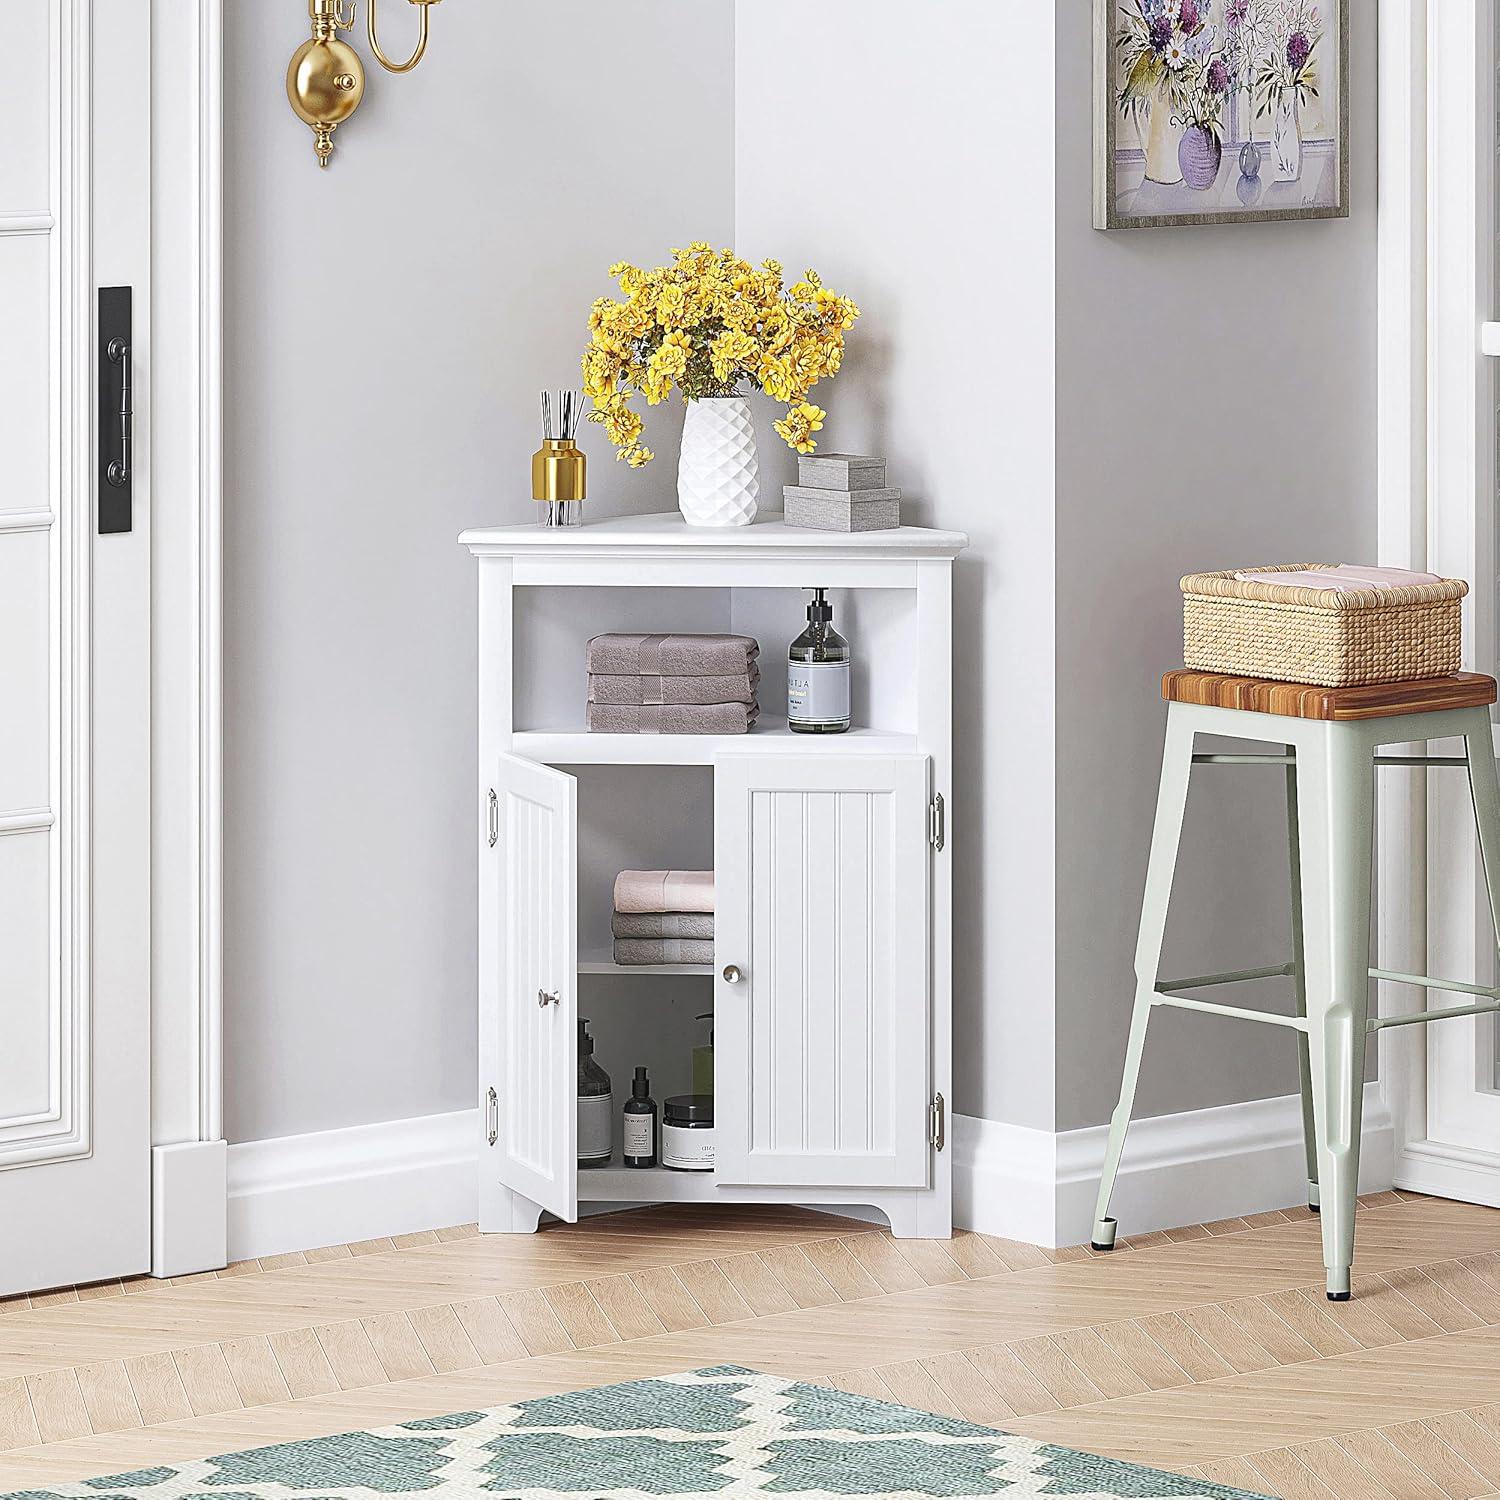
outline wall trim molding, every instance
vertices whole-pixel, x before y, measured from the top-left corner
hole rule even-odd
[[[243,1260],[472,1222],[478,1216],[478,1112],[474,1109],[232,1145],[227,1152],[227,1249],[230,1260]]]
[[[152,1010],[153,1275],[183,1274],[224,1265],[222,1084],[221,623],[222,407],[222,0],[153,0],[152,81],[152,481]]]
[[[1135,1121],[1128,1136],[1113,1203],[1124,1235],[1221,1219],[1283,1207],[1303,1201],[1305,1175],[1300,1097],[1291,1095]],[[1053,1134],[958,1114],[954,1119],[956,1225],[1050,1247],[1080,1244],[1089,1238],[1108,1129],[1101,1125]],[[1375,1082],[1365,1085],[1360,1191],[1380,1191],[1393,1185],[1393,1136],[1391,1118]]]
[[[478,1111],[465,1110],[228,1146],[227,1154],[228,1256],[233,1261],[470,1223],[478,1213]],[[1127,1142],[1115,1197],[1125,1235],[1281,1208],[1301,1201],[1305,1182],[1300,1099],[1294,1095],[1136,1121]],[[1108,1127],[1096,1126],[1056,1134],[964,1115],[953,1116],[955,1225],[1049,1247],[1081,1243],[1088,1238]],[[1393,1174],[1393,1124],[1375,1083],[1365,1085],[1360,1191],[1389,1189]]]

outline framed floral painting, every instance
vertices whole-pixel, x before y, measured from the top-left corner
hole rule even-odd
[[[1348,0],[1095,0],[1095,228],[1104,229],[1348,216]]]

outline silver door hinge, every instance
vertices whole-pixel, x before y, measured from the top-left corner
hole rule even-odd
[[[928,815],[928,832],[929,842],[935,850],[941,852],[945,844],[945,803],[942,794],[936,794],[929,804]]]
[[[499,833],[499,818],[498,799],[495,791],[492,787],[488,792],[488,805],[487,809],[488,829],[488,845],[492,848],[496,845]]]
[[[940,1152],[945,1148],[945,1126],[946,1106],[943,1094],[937,1093],[929,1106],[928,1117],[928,1143]]]
[[[498,1138],[498,1098],[495,1088],[492,1086],[487,1089],[486,1102],[487,1141],[489,1146],[493,1147],[496,1143]]]

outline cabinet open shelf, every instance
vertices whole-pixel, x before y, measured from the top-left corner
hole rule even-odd
[[[512,752],[537,763],[553,765],[622,764],[667,765],[712,765],[717,752],[815,754],[821,746],[832,746],[846,753],[895,754],[913,753],[918,745],[916,735],[859,727],[837,735],[812,735],[790,731],[784,719],[763,718],[751,733],[728,735],[663,735],[601,734],[578,730],[521,730],[512,734]]]
[[[672,975],[701,976],[713,976],[714,965],[693,963],[633,964],[626,965],[615,963],[609,953],[591,952],[580,954],[577,969],[579,974],[597,975],[601,974],[657,976]]]

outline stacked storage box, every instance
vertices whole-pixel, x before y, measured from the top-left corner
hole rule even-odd
[[[830,453],[799,457],[799,484],[784,486],[784,520],[790,526],[845,532],[861,532],[899,527],[900,488],[886,488],[886,466],[884,460],[866,456]]]
[[[747,732],[758,719],[758,642],[749,636],[609,633],[589,641],[587,725],[590,732],[658,734],[734,734]]]

